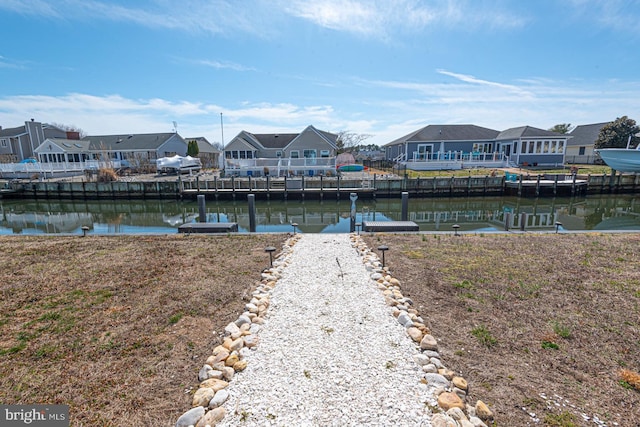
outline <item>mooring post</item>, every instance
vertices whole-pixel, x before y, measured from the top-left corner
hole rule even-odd
[[[524,212],[520,214],[520,231],[525,231],[526,224],[527,220],[527,213]]]
[[[356,205],[355,203],[358,197],[356,193],[350,193],[351,206],[350,221],[350,231],[351,233],[355,232],[356,216]]]
[[[505,212],[504,219],[504,229],[505,231],[509,231],[510,227],[511,217],[511,213],[509,212]]]
[[[402,192],[401,195],[401,220],[404,221],[408,221],[408,205],[409,193],[407,192]]]
[[[198,206],[199,210],[199,222],[203,223],[206,222],[206,212],[205,199],[205,195],[197,195]]]
[[[248,200],[249,222],[249,231],[251,232],[255,232],[256,230],[256,225],[255,204],[255,195],[253,194],[249,194],[248,196]]]

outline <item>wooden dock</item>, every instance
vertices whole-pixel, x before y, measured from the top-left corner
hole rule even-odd
[[[363,231],[368,232],[415,232],[419,231],[419,225],[412,221],[363,221]]]
[[[238,232],[238,223],[188,223],[182,225],[178,227],[178,233],[183,233],[187,234],[196,233],[221,233]]]
[[[588,181],[574,178],[570,179],[560,179],[556,176],[552,180],[539,175],[534,179],[525,179],[521,174],[519,179],[505,181],[506,193],[511,195],[524,196],[573,196],[579,194],[586,194],[588,187]]]

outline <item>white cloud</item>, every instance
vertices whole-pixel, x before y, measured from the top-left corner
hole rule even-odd
[[[255,69],[250,67],[246,67],[246,66],[229,61],[207,60],[197,60],[193,63],[209,67],[216,69],[229,69],[235,71],[255,71]]]
[[[284,20],[290,15],[318,26],[367,37],[387,39],[393,34],[421,32],[432,27],[462,29],[502,29],[522,26],[526,20],[495,1],[463,0],[437,0],[426,2],[418,0],[259,0],[240,2],[229,0],[185,0],[178,2],[167,0],[144,0],[131,6],[100,0],[0,0],[0,8],[16,13],[35,15],[55,19],[80,20],[110,20],[120,22],[127,22],[146,27],[167,29],[195,33],[221,34],[231,36],[240,32],[268,38],[280,32],[279,28],[285,28]]]
[[[483,2],[464,0],[437,0],[426,3],[418,0],[318,0],[311,2],[303,0],[288,0],[281,3],[287,13],[309,21],[319,26],[335,30],[358,34],[362,36],[386,38],[392,33],[419,32],[433,27],[465,29],[476,28],[507,28],[520,27],[526,22],[525,18],[508,11],[494,2]]]

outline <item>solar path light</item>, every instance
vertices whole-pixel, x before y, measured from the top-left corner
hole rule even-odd
[[[453,230],[454,228],[454,236],[461,236],[458,233],[458,229],[459,231],[460,225],[458,224],[454,224],[455,225],[452,225]]]
[[[389,249],[388,246],[384,245],[380,245],[377,249],[382,252],[382,263],[383,269],[385,266],[385,252]]]
[[[272,256],[273,258],[273,252],[275,252],[276,248],[272,246],[269,246],[265,248],[265,252],[269,253],[270,265],[271,268],[273,265],[273,261]]]

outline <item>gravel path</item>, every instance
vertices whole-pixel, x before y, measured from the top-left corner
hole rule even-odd
[[[267,320],[259,332],[259,345],[253,350],[243,349],[249,366],[236,376],[228,388],[229,397],[224,406],[228,415],[217,425],[234,426],[332,426],[359,425],[382,426],[430,426],[431,413],[425,403],[435,400],[427,387],[420,383],[421,371],[412,358],[419,350],[392,314],[351,242],[348,234],[304,234],[295,245],[276,287],[272,291]]]

